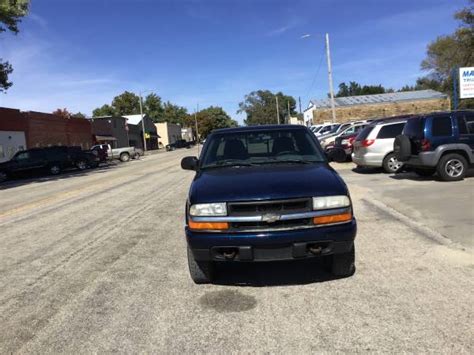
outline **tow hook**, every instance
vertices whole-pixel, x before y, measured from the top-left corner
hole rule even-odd
[[[315,255],[319,255],[321,253],[322,249],[322,247],[320,246],[318,246],[314,244],[308,246],[310,247],[308,248],[311,253]]]
[[[235,258],[236,254],[237,254],[235,250],[224,250],[222,253],[222,254],[226,260],[227,259],[230,260]]]

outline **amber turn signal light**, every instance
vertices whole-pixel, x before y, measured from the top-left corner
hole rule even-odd
[[[189,220],[188,225],[190,229],[195,230],[225,230],[229,229],[229,224],[226,222],[195,222],[191,220]]]
[[[323,216],[315,217],[313,219],[313,223],[317,225],[339,223],[351,221],[352,217],[352,213],[350,212],[346,212],[346,213]]]

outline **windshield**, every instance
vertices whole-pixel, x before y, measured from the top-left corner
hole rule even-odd
[[[230,133],[216,134],[210,136],[207,148],[202,159],[202,163],[201,168],[228,166],[241,166],[266,164],[299,163],[306,164],[326,161],[323,153],[307,130],[298,129],[296,130],[284,130],[254,131]]]

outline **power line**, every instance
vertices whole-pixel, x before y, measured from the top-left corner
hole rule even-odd
[[[323,50],[321,52],[320,59],[315,76],[314,77],[305,97],[308,98],[310,93],[313,88],[320,71],[322,63],[324,58],[325,50],[326,50],[324,45],[323,48]]]

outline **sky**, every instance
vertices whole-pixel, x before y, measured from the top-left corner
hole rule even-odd
[[[324,41],[324,33],[329,33],[335,86],[344,81],[356,81],[363,84],[380,84],[397,89],[406,84],[413,84],[419,76],[425,74],[420,68],[428,44],[438,36],[452,33],[458,25],[452,16],[455,11],[467,5],[467,0],[201,0],[33,0],[29,15],[21,22],[19,35],[0,33],[0,58],[10,61],[14,68],[11,78],[14,85],[4,94],[0,94],[0,106],[36,111],[51,112],[58,108],[91,115],[94,108],[111,103],[113,97],[127,90],[135,93],[153,91],[164,99],[185,107],[191,112],[211,105],[223,107],[229,115],[241,122],[245,118],[237,113],[239,104],[250,91],[265,89],[301,98],[303,111],[311,98],[325,98],[328,91],[328,83]],[[309,38],[301,39],[303,34],[311,34]]]

